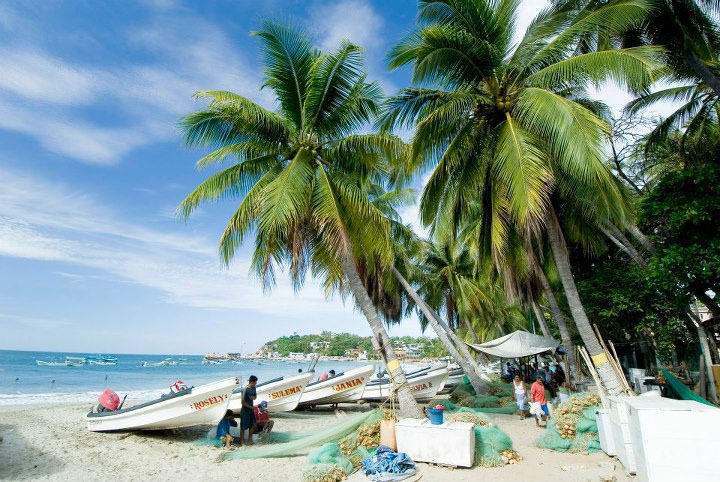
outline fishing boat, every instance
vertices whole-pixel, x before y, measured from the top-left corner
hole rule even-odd
[[[177,362],[176,362],[171,358],[167,358],[159,362],[151,362],[143,361],[142,365],[140,366],[144,368],[151,367],[156,367],[173,366],[177,365]]]
[[[179,428],[204,424],[217,424],[225,414],[233,390],[239,386],[241,379],[233,377],[197,387],[191,387],[139,405],[108,412],[88,413],[85,417],[88,430],[95,432],[151,430],[161,430]]]
[[[80,357],[66,356],[65,359],[65,365],[68,366],[74,366],[72,367],[82,366],[86,364],[86,358],[84,357]]]
[[[440,390],[442,390],[448,378],[448,370],[447,366],[437,368],[433,367],[420,370],[406,375],[406,379],[416,400],[421,401],[429,400],[435,397]],[[371,381],[367,385],[363,393],[359,396],[353,397],[346,401],[362,400],[375,402],[387,400],[391,392],[392,381],[388,378]]]
[[[99,360],[91,359],[87,362],[91,365],[95,365],[112,366],[117,365],[117,361]]]
[[[361,395],[369,379],[375,368],[374,365],[367,365],[346,372],[342,372],[333,377],[325,380],[308,383],[300,399],[299,406],[309,406],[338,403],[342,402],[356,394]]]
[[[464,373],[462,368],[453,368],[449,370],[448,378],[443,388],[438,394],[446,394],[450,392],[455,386],[460,385],[464,383]]]
[[[65,361],[52,361],[36,360],[36,364],[39,366],[67,366]]]
[[[263,401],[267,402],[269,411],[274,413],[292,411],[297,407],[305,388],[312,378],[315,372],[308,372],[295,376],[286,378],[282,377],[276,378],[256,385],[256,391],[257,397],[254,403],[256,406]],[[242,388],[235,391],[232,395],[228,409],[238,413],[242,407]]]

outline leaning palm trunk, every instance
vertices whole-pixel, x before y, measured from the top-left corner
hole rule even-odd
[[[569,257],[557,218],[551,206],[546,215],[546,226],[551,248],[566,296],[571,313],[579,333],[595,365],[605,390],[612,396],[620,394],[622,390],[620,382],[609,362],[593,330],[582,305],[571,270]]]
[[[539,326],[543,336],[550,338],[551,337],[548,325],[540,308],[535,300],[531,301],[531,306],[536,317],[538,321]]]
[[[534,266],[534,270],[541,284],[544,294],[548,301],[550,311],[557,324],[563,346],[565,347],[567,364],[566,370],[568,375],[568,380],[573,380],[577,371],[577,365],[574,348],[571,337],[567,319],[565,315],[562,311],[548,280],[543,270],[536,262],[533,251],[529,251]]]
[[[634,262],[644,270],[647,270],[647,263],[640,253],[637,250],[618,228],[613,225],[609,225],[608,229],[602,228],[603,233],[622,251],[626,253]]]
[[[397,269],[393,267],[392,269],[395,277],[401,284],[408,294],[419,307],[443,344],[447,349],[463,370],[477,394],[483,393],[483,384],[478,374],[476,364],[472,358],[469,359],[463,356],[455,345],[450,339],[448,334],[442,327],[436,318],[433,313],[411,285],[407,281]]]
[[[400,409],[400,413],[403,417],[416,418],[424,418],[423,413],[415,400],[407,382],[399,361],[392,347],[392,343],[382,322],[363,283],[356,266],[350,247],[342,257],[343,269],[354,297],[367,320],[373,333],[371,340],[374,347],[381,355],[396,389]]]

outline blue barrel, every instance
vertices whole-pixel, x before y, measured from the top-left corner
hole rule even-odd
[[[443,422],[443,410],[431,408],[429,408],[428,411],[431,424],[437,425],[441,425]]]

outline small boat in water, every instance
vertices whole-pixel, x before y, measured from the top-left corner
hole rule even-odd
[[[257,397],[254,403],[256,406],[263,401],[267,402],[269,411],[274,413],[292,411],[297,407],[305,388],[314,375],[314,372],[309,372],[287,378],[283,377],[276,378],[256,385],[256,391]],[[242,407],[242,389],[238,388],[232,395],[228,409],[238,413]]]
[[[232,391],[240,385],[240,378],[228,378],[219,381],[197,387],[188,388],[145,403],[128,408],[105,412],[89,413],[85,417],[88,430],[96,432],[116,431],[159,430],[178,428],[204,424],[217,424],[223,417],[227,409]]]
[[[448,378],[448,370],[446,366],[435,368],[429,367],[406,375],[407,381],[416,400],[421,401],[430,400],[436,396],[438,392],[442,390]],[[375,402],[385,401],[389,396],[392,388],[392,384],[389,378],[385,378],[369,382],[361,395],[353,398],[347,401],[363,400]]]
[[[156,367],[173,366],[177,365],[177,361],[176,363],[172,358],[167,358],[159,362],[151,362],[143,361],[142,365],[140,366],[144,368],[151,367]]]
[[[91,365],[114,366],[118,364],[117,363],[116,361],[100,360],[91,359],[88,363]]]
[[[355,395],[361,395],[369,379],[375,368],[373,364],[339,373],[335,377],[320,381],[308,383],[301,397],[299,404],[301,406],[312,406],[316,405],[340,403],[349,400]]]
[[[36,364],[39,366],[67,366],[65,361],[52,361],[36,360]]]
[[[74,367],[81,366],[85,365],[87,361],[85,357],[80,357],[66,356],[65,359],[65,365],[68,366],[72,366]]]

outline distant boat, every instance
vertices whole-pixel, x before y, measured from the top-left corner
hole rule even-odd
[[[172,366],[177,365],[177,362],[176,362],[171,358],[167,358],[159,362],[149,362],[145,361],[144,360],[140,367],[157,367]]]
[[[221,362],[217,360],[209,359],[205,358],[202,360],[202,364],[209,365],[217,365],[221,364]]]
[[[179,428],[207,424],[217,424],[223,417],[227,409],[231,393],[240,383],[239,378],[228,378],[215,382],[197,387],[193,387],[167,395],[158,399],[131,407],[108,412],[88,413],[85,418],[89,431],[100,432],[110,431],[159,430]]]
[[[39,366],[67,366],[65,361],[52,361],[36,360],[36,364]]]
[[[117,365],[117,361],[101,360],[96,360],[92,359],[88,361],[90,365],[95,365],[112,366]]]
[[[92,363],[95,362],[112,362],[116,363],[118,360],[118,358],[114,356],[96,355],[92,356],[85,357],[86,361],[91,364],[103,364],[101,363]]]

